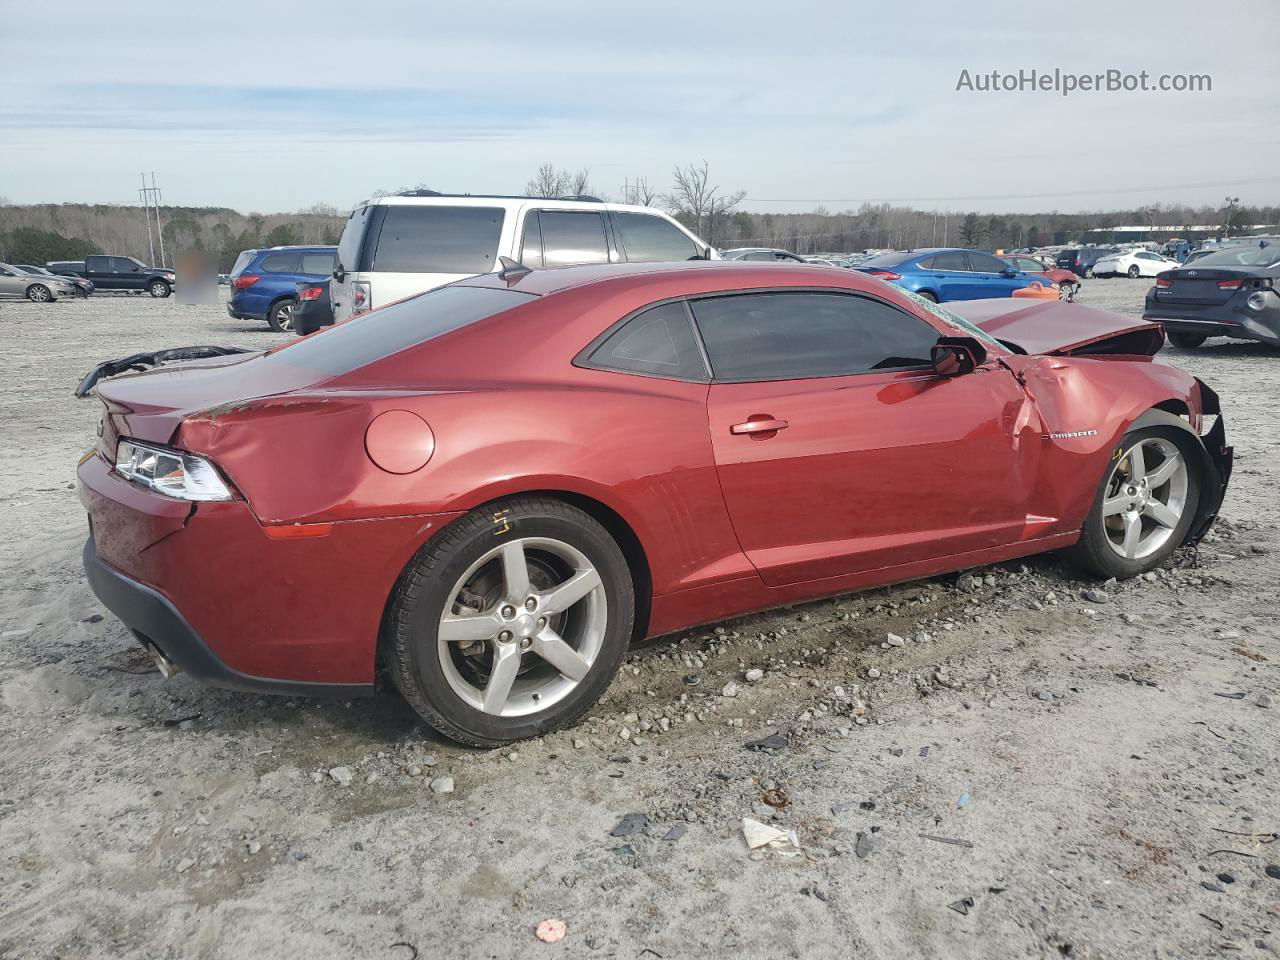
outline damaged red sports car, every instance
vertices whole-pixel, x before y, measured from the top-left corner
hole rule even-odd
[[[202,348],[105,364],[86,383],[163,360],[155,370],[101,380],[101,439],[78,469],[91,532],[83,557],[93,590],[154,654],[161,668],[238,689],[299,694],[370,692],[384,673],[432,727],[466,744],[491,745],[539,734],[574,720],[600,697],[633,641],[772,606],[1060,549],[1097,576],[1129,577],[1155,566],[1210,527],[1232,466],[1216,395],[1191,375],[1151,359],[1163,342],[1161,327],[1068,303],[1003,300],[958,304],[963,317],[858,272],[800,265],[693,262],[529,271],[519,265],[422,294],[262,354]]]

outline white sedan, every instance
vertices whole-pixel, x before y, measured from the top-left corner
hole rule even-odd
[[[1144,250],[1134,250],[1113,254],[1098,260],[1093,266],[1093,274],[1097,277],[1124,275],[1134,279],[1141,276],[1154,277],[1163,271],[1180,268],[1181,264],[1176,260]]]

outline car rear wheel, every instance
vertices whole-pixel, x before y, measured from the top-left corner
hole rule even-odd
[[[411,706],[437,731],[459,742],[488,747],[539,735],[572,722],[596,702],[617,671],[630,643],[635,613],[634,587],[626,560],[610,534],[586,512],[552,498],[519,498],[463,516],[429,542],[409,565],[395,589],[384,634],[384,657],[394,683]]]
[[[917,295],[923,299],[935,303],[939,302],[937,296],[928,291],[920,291]]]
[[[52,295],[48,287],[41,284],[33,284],[27,289],[26,293],[27,299],[33,302],[48,302],[52,300]]]
[[[1140,275],[1140,268],[1136,265],[1131,265],[1127,271],[1127,276],[1131,279],[1137,279]]]
[[[1194,519],[1200,495],[1200,464],[1193,436],[1177,427],[1158,426],[1138,429],[1125,435],[1113,453],[1082,531],[1081,539],[1067,554],[1075,565],[1100,577],[1130,578],[1161,565],[1184,540]]]
[[[162,280],[154,280],[148,286],[148,292],[154,298],[164,298],[169,296],[171,292],[170,284]]]
[[[1170,331],[1167,335],[1169,341],[1175,346],[1185,349],[1193,349],[1198,347],[1204,343],[1207,338],[1205,335]]]
[[[293,328],[292,314],[294,307],[294,300],[286,299],[273,304],[268,313],[267,321],[271,329],[278,332],[292,332]]]

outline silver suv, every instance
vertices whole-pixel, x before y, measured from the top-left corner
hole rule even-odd
[[[382,305],[461,279],[499,270],[499,257],[507,257],[532,268],[615,262],[655,262],[720,258],[716,252],[668,215],[650,207],[606,203],[594,198],[545,199],[525,197],[443,195],[427,190],[369,200],[352,211],[340,241],[330,290],[335,323]]]

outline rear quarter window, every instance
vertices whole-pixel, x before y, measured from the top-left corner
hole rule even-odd
[[[327,275],[332,272],[334,264],[334,255],[329,253],[318,252],[314,253],[302,253],[301,258],[301,273],[311,275]]]
[[[376,272],[409,273],[436,273],[474,275],[491,272],[495,265],[506,212],[501,208],[458,206],[387,205],[373,258],[371,269]]]
[[[262,272],[271,273],[298,273],[300,259],[298,253],[273,253],[263,258],[259,267]]]

